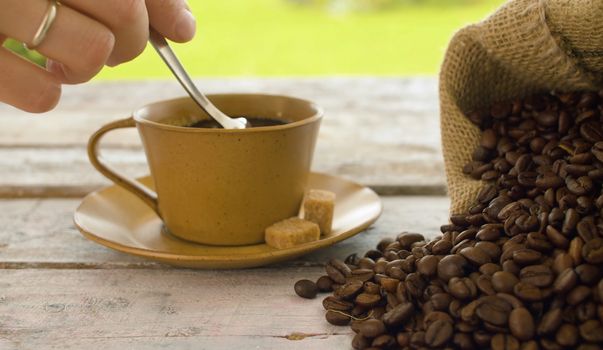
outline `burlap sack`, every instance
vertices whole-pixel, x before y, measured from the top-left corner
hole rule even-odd
[[[465,113],[489,106],[495,102],[543,91],[562,90],[596,89],[602,87],[603,77],[603,0],[511,0],[483,22],[463,28],[451,40],[440,73],[441,130],[448,189],[451,200],[451,213],[459,213],[470,206],[482,183],[468,177],[462,173],[462,166],[470,161],[473,150],[479,143],[480,130],[465,117]]]

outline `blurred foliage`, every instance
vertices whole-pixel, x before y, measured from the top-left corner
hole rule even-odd
[[[44,66],[46,61],[45,57],[41,55],[37,52],[33,50],[26,49],[22,43],[12,39],[7,39],[3,46],[14,52],[31,61],[41,66]]]

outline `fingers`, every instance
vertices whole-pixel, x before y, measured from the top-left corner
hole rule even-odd
[[[144,0],[62,0],[61,3],[87,15],[92,18],[102,23],[111,30],[115,37],[115,45],[109,58],[107,64],[111,66],[132,60],[140,54],[146,46],[148,38],[148,29],[149,25],[148,16]]]
[[[36,113],[46,112],[54,108],[58,102],[61,92],[61,85],[57,78],[52,74],[39,67],[34,65],[3,48],[0,48],[0,86],[0,101],[4,102],[26,111]]]
[[[45,56],[62,64],[64,82],[71,83],[80,83],[89,80],[101,70],[113,50],[115,38],[112,32],[104,25],[66,6],[60,6],[58,10],[56,19],[50,28],[45,39],[37,50]],[[0,33],[18,40],[29,43],[34,36],[38,26],[48,6],[48,2],[44,0],[3,0],[3,11],[0,11]]]
[[[196,29],[196,23],[195,19],[189,10],[185,0],[146,0],[147,11],[149,15],[150,25],[170,40],[177,42],[185,42],[189,41],[194,37]]]

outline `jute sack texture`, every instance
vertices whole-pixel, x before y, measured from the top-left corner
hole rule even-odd
[[[471,160],[472,151],[479,144],[481,133],[478,127],[469,121],[466,114],[515,97],[522,97],[534,93],[554,90],[563,91],[600,89],[603,81],[603,0],[511,0],[484,21],[464,28],[455,34],[448,47],[440,74],[440,92],[441,130],[448,191],[451,198],[451,213],[460,213],[470,206],[483,183],[472,179],[462,173],[462,167]]]

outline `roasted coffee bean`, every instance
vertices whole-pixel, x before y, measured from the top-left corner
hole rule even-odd
[[[370,319],[361,323],[359,327],[359,334],[365,337],[369,338],[373,338],[385,333],[386,331],[385,324],[380,320],[374,319]]]
[[[477,294],[477,288],[474,282],[469,278],[462,278],[454,277],[449,280],[448,285],[448,289],[450,294],[454,297],[463,300],[474,298]]]
[[[588,285],[592,285],[598,282],[601,278],[601,273],[599,268],[594,265],[588,264],[583,264],[576,267],[575,270],[579,278],[581,283]]]
[[[424,241],[424,236],[420,234],[416,233],[411,233],[405,232],[401,234],[400,234],[397,239],[403,249],[407,249],[410,248],[413,243]]]
[[[435,255],[429,255],[422,257],[417,263],[417,271],[421,274],[425,276],[431,276],[436,274],[439,260]]]
[[[562,310],[558,308],[550,310],[543,315],[536,332],[540,335],[544,335],[552,333],[557,330],[560,325],[562,320],[561,315],[562,317]]]
[[[363,291],[363,287],[364,283],[358,280],[351,280],[343,285],[335,291],[334,295],[344,300],[352,300],[359,294]]]
[[[519,265],[523,266],[538,263],[542,257],[541,253],[532,249],[525,248],[527,249],[518,249],[513,252],[513,261]]]
[[[556,342],[560,345],[564,347],[571,347],[575,346],[578,341],[579,331],[575,325],[571,324],[562,324],[558,330],[555,336]]]
[[[350,323],[351,317],[339,311],[336,311],[330,310],[326,312],[325,317],[328,322],[334,325],[340,326],[344,326]]]
[[[578,280],[578,274],[572,268],[568,268],[557,276],[553,286],[553,290],[557,293],[564,294],[570,291],[577,284]]]
[[[360,334],[356,334],[353,339],[352,342],[352,347],[357,350],[363,350],[371,346],[371,341],[367,338],[363,336]]]
[[[351,310],[354,306],[354,304],[348,301],[345,301],[333,296],[329,296],[324,299],[322,303],[325,310],[331,310],[346,311]]]
[[[450,340],[453,335],[453,328],[451,323],[443,320],[437,320],[429,325],[425,333],[425,344],[433,348],[436,347],[440,347],[446,344]]]
[[[510,272],[502,271],[498,271],[493,274],[491,279],[492,285],[495,291],[505,293],[512,293],[515,286],[519,281],[517,277]]]
[[[412,316],[414,312],[414,308],[413,303],[405,302],[398,305],[383,315],[383,322],[389,327],[395,327],[400,325],[406,321]]]
[[[359,281],[364,282],[371,280],[374,276],[375,274],[373,270],[371,269],[355,269],[353,270],[352,270],[351,274],[348,278],[348,280],[355,280]]]
[[[294,288],[295,291],[298,296],[309,299],[312,299],[316,297],[318,290],[318,288],[316,284],[312,281],[306,279],[302,279],[295,283]]]
[[[316,285],[317,287],[319,292],[329,292],[333,291],[333,281],[330,277],[326,276],[322,276],[316,281]]]
[[[553,281],[554,274],[549,267],[545,265],[530,265],[532,266],[524,267],[520,272],[519,277],[522,282],[531,284],[538,287],[546,287],[550,285]]]
[[[342,284],[346,283],[346,277],[349,277],[351,274],[351,270],[345,263],[341,261],[336,259],[332,259],[325,267],[326,271],[328,275],[335,283]]]
[[[509,328],[512,334],[518,339],[522,341],[526,341],[532,339],[535,333],[535,326],[533,318],[531,314],[527,309],[523,308],[517,308],[512,310],[509,316]]]
[[[485,252],[481,249],[477,247],[467,247],[460,250],[460,254],[468,261],[473,264],[479,266],[483,265],[491,261],[491,257]]]
[[[460,277],[464,275],[464,269],[467,265],[467,261],[462,256],[458,255],[447,255],[441,259],[438,263],[437,270],[437,274],[439,278],[446,282],[447,282],[453,277]]]
[[[513,290],[513,294],[523,301],[530,302],[537,302],[543,300],[543,294],[541,290],[537,287],[528,283],[520,282],[514,286]]]
[[[362,293],[358,294],[355,299],[355,304],[363,307],[368,308],[372,307],[378,304],[381,300],[381,296],[376,294]]]
[[[584,286],[580,285],[571,290],[568,294],[566,298],[567,303],[572,306],[578,305],[578,304],[582,302],[591,295],[591,288]]]
[[[491,324],[498,326],[502,326],[507,324],[508,318],[512,308],[510,304],[506,301],[496,296],[487,296],[479,299],[480,301],[479,305],[476,308],[476,315],[482,320]]]
[[[392,336],[387,334],[383,334],[373,339],[372,346],[373,348],[382,349],[389,349],[395,346],[396,344],[396,339]]]
[[[595,264],[599,264],[603,263],[603,238],[593,238],[585,243],[582,250],[582,256],[588,263]]]
[[[498,333],[491,338],[490,346],[492,350],[520,350],[520,343],[516,338],[511,335],[500,333]]]

